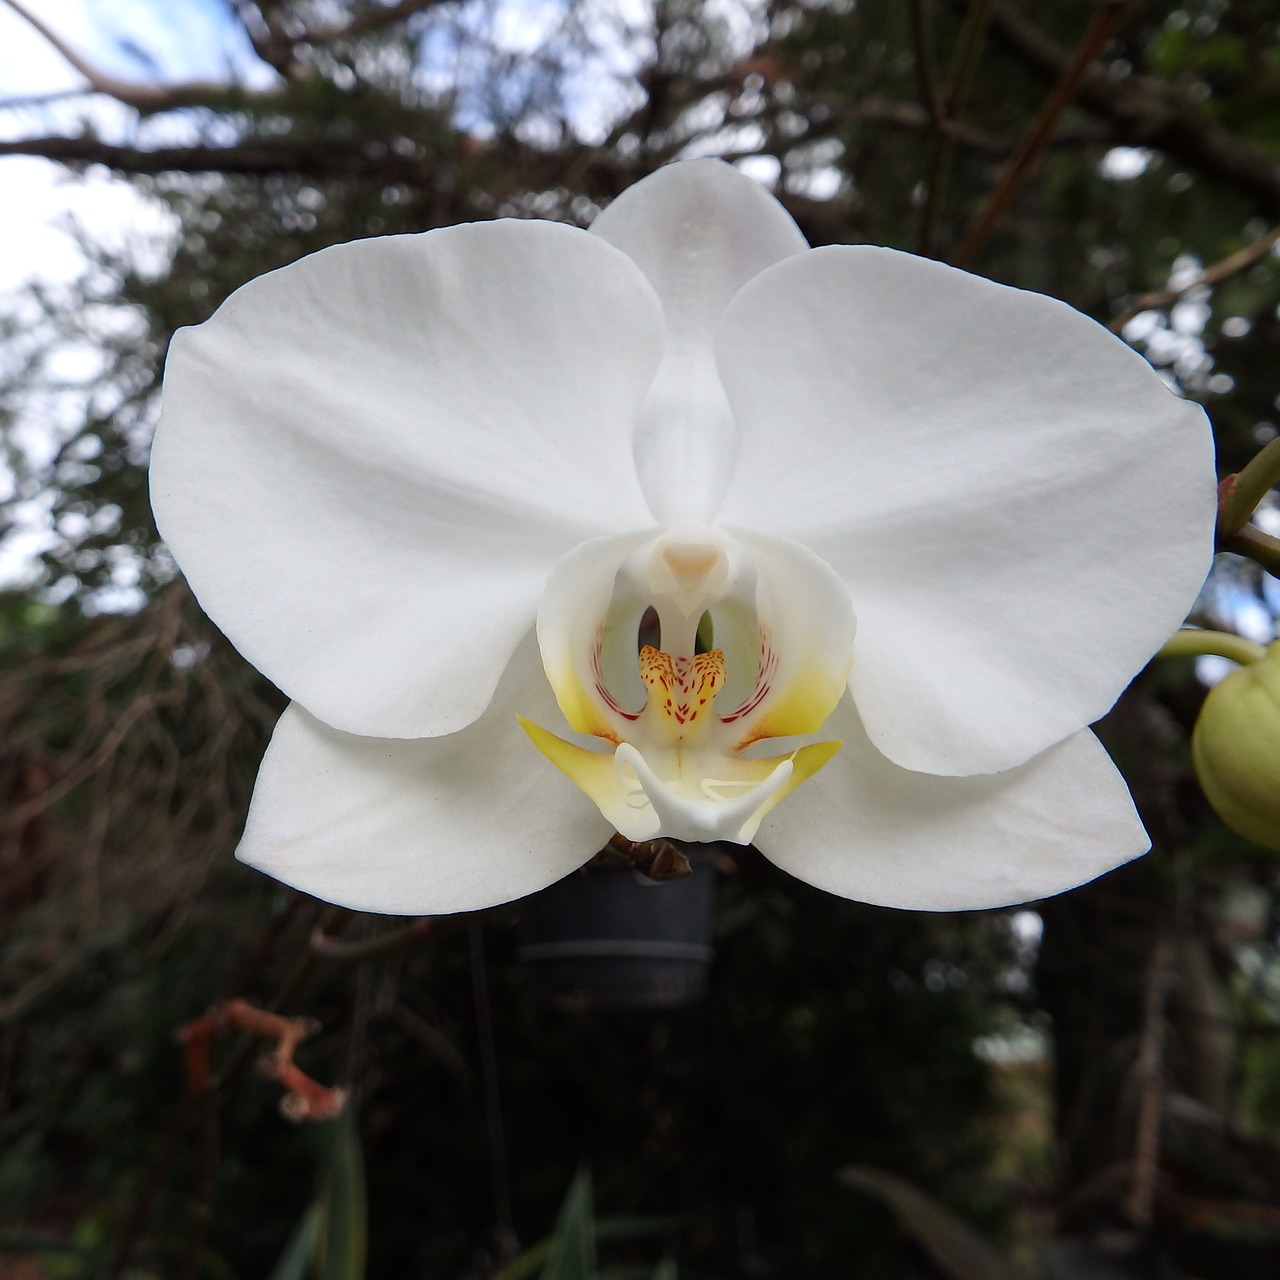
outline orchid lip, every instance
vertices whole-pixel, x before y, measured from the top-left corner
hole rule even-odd
[[[671,838],[749,842],[765,813],[827,760],[839,744],[814,743],[771,757],[745,753],[756,742],[816,734],[844,692],[852,656],[853,609],[833,573],[804,547],[756,534],[686,520],[658,531],[596,541],[569,554],[552,574],[539,614],[539,639],[547,675],[571,729],[599,740],[601,749],[579,746],[536,726],[524,725],[537,746],[597,804],[603,814],[629,839]],[[656,615],[658,644],[645,643],[640,631]]]

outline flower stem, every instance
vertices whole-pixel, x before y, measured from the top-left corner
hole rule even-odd
[[[1243,665],[1257,662],[1265,656],[1266,650],[1264,646],[1236,634],[1207,629],[1187,628],[1177,631],[1162,648],[1157,656],[1164,657],[1194,657],[1211,655],[1224,657]]]
[[[1253,560],[1274,576],[1280,577],[1280,540],[1264,532],[1253,525],[1247,525],[1237,531],[1219,539],[1217,549],[1246,557]]]
[[[1243,530],[1257,506],[1271,489],[1280,483],[1280,435],[1272,440],[1251,459],[1249,463],[1224,486],[1219,515],[1219,534],[1224,538]]]

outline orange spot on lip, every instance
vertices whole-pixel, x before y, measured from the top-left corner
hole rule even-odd
[[[701,709],[712,699],[724,672],[724,656],[722,650],[714,650],[688,658],[674,658],[668,653],[650,646],[645,646],[640,650],[639,659],[643,679],[652,686],[660,684],[665,691],[673,695],[664,699],[661,710],[679,725],[692,724],[702,713]]]

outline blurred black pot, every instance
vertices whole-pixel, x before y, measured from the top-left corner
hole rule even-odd
[[[649,879],[624,862],[598,859],[523,902],[518,953],[544,995],[567,1007],[675,1008],[693,1003],[704,995],[713,952],[710,940],[716,874],[712,857],[694,848],[686,851],[692,874],[660,881]]]

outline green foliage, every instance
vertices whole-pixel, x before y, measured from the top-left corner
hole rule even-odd
[[[903,1180],[875,1169],[847,1168],[839,1175],[845,1184],[881,1199],[896,1215],[905,1227],[920,1243],[931,1260],[949,1280],[1021,1280],[1020,1273],[981,1236],[942,1205]]]
[[[565,1199],[545,1265],[540,1275],[540,1280],[594,1280],[597,1267],[596,1243],[593,1216],[592,1188],[590,1175],[584,1171],[577,1175]]]
[[[347,1109],[339,1118],[328,1123],[325,1138],[327,1149],[320,1193],[303,1214],[269,1280],[364,1280],[367,1252],[367,1208],[363,1158],[353,1113]]]

